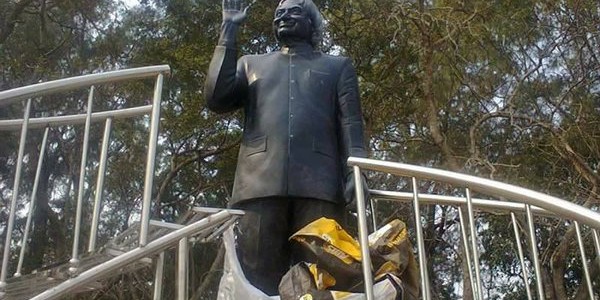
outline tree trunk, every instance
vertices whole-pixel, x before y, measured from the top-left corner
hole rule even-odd
[[[420,59],[420,64],[422,69],[420,73],[421,87],[423,94],[423,99],[426,105],[426,115],[427,125],[434,143],[440,151],[442,155],[442,162],[451,171],[457,172],[462,169],[458,160],[454,154],[443,133],[441,123],[438,112],[439,112],[438,102],[434,90],[434,47],[431,41],[431,37],[427,32],[422,29],[421,36],[421,50],[423,53]],[[463,300],[472,300],[472,289],[469,278],[469,271],[466,262],[462,262],[461,266],[463,273]],[[426,28],[426,25],[421,24],[421,28]]]
[[[541,269],[542,270],[540,270],[542,278],[544,291],[544,295],[545,299],[559,300],[560,299],[568,299],[566,298],[557,297],[557,295],[553,289],[552,286],[552,279],[553,275],[552,271],[540,265]],[[537,286],[534,286],[532,292],[535,295],[537,295]],[[561,272],[561,276],[565,275]]]
[[[217,253],[217,255],[206,275],[204,279],[198,288],[194,292],[191,298],[193,300],[200,300],[204,293],[204,291],[208,290],[213,282],[217,274],[222,274],[222,272],[217,271],[223,267],[225,252],[225,248],[222,242],[221,245]]]
[[[568,253],[570,243],[575,235],[575,227],[571,226],[567,231],[564,236],[562,240],[553,253],[551,259],[551,280],[552,284],[548,287],[553,290],[554,294],[560,299],[567,299],[567,295],[564,282],[565,266],[565,260]]]

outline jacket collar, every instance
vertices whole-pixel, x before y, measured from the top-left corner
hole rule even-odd
[[[300,43],[302,44],[298,44],[289,46],[283,46],[280,51],[284,54],[290,55],[303,54],[308,54],[312,53],[316,51],[310,44],[304,43]]]

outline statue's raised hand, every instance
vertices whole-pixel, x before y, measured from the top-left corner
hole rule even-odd
[[[222,0],[223,18],[223,22],[231,22],[236,24],[240,24],[246,19],[248,10],[256,1],[256,0],[246,6],[245,3],[246,1],[242,0]]]

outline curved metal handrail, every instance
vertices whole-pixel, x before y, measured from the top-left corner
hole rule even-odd
[[[24,99],[69,90],[110,82],[114,82],[152,77],[161,74],[166,74],[170,73],[170,69],[169,65],[152,66],[135,68],[79,76],[45,82],[4,91],[0,91],[0,106],[12,103]]]
[[[113,118],[123,118],[146,114],[150,115],[148,147],[145,172],[139,246],[144,246],[147,242],[149,223],[149,218],[158,136],[163,81],[164,75],[170,73],[170,67],[166,65],[158,65],[92,74],[50,81],[4,91],[0,91],[0,107],[26,98],[26,104],[23,119],[0,121],[0,131],[21,129],[21,133],[15,175],[12,199],[10,203],[8,222],[6,228],[6,234],[0,274],[0,299],[5,292],[8,269],[8,261],[10,257],[10,248],[16,212],[25,146],[28,129],[73,124],[85,124],[80,171],[80,178],[85,178],[90,126],[93,121],[106,120],[96,195],[95,199],[93,224],[97,224],[102,191],[103,177],[105,172],[104,167],[107,157],[106,153]],[[152,104],[138,107],[117,110],[92,113],[92,105],[94,97],[95,86],[108,83],[122,82],[128,80],[151,78],[156,77],[152,99]],[[89,89],[86,114],[49,117],[33,119],[29,118],[31,110],[32,98],[50,95],[50,94],[84,88]],[[72,257],[70,261],[73,267],[68,270],[75,273],[79,262],[79,249],[82,215],[84,180],[80,180],[78,189]],[[92,229],[89,248],[94,249],[97,226],[91,225]],[[20,276],[20,266],[24,254],[20,254],[19,265],[14,276]],[[28,214],[28,223],[31,217],[32,208]],[[33,207],[35,198],[32,196],[31,207]],[[23,244],[27,239],[27,233],[24,234]],[[35,180],[36,183],[39,177],[37,174]]]
[[[478,210],[493,214],[504,215],[510,214],[510,212],[526,212],[526,204],[499,200],[473,198],[472,203],[473,207]],[[468,205],[466,197],[451,196],[431,194],[423,194],[419,193],[420,202],[426,205],[439,205],[462,206]],[[377,190],[370,189],[369,192],[370,199],[397,201],[407,203],[412,203],[414,194],[409,192],[400,192]],[[540,216],[555,217],[556,214],[541,208],[535,206],[531,206],[532,212]]]
[[[527,228],[538,299],[544,299],[544,289],[534,223],[533,212],[538,215],[570,219],[577,232],[577,237],[588,296],[593,294],[593,286],[579,223],[588,225],[593,235],[597,254],[600,257],[600,244],[597,237],[600,226],[600,213],[568,201],[514,185],[454,172],[406,164],[362,158],[350,157],[347,164],[353,167],[355,179],[359,183],[361,170],[371,170],[412,179],[412,193],[393,191],[370,190],[374,199],[388,200],[404,202],[412,202],[415,216],[415,228],[420,270],[422,299],[431,299],[431,293],[427,265],[419,204],[447,205],[458,207],[459,223],[467,262],[468,276],[470,280],[474,299],[483,299],[477,238],[474,209],[495,213],[510,213],[524,279],[528,299],[532,300],[532,293],[529,287],[528,275],[515,212],[525,212]],[[423,194],[419,193],[417,178],[451,184],[465,189],[465,196],[450,196]],[[360,205],[363,194],[362,189],[356,189],[358,222],[361,250],[364,256],[369,256],[367,243],[364,237],[368,234],[365,218],[364,204]],[[369,290],[370,274],[369,269],[370,265],[366,259],[363,262],[365,289],[368,299],[375,299]],[[476,199],[471,197],[471,190],[477,191],[501,200]],[[467,209],[468,215],[466,224],[463,208]]]
[[[523,203],[538,207],[551,212],[557,215],[581,222],[593,228],[600,229],[600,214],[591,210],[571,202],[555,197],[521,187],[509,184],[454,172],[400,163],[375,160],[371,159],[351,157],[347,160],[349,165],[371,170],[378,171],[400,176],[414,177],[433,180],[449,183],[468,188],[493,196],[517,200]]]
[[[30,299],[33,300],[46,300],[59,298],[80,287],[92,282],[97,278],[110,274],[129,264],[145,257],[149,257],[167,249],[184,238],[193,236],[212,225],[224,223],[233,216],[240,213],[235,211],[223,210],[222,211],[167,234],[149,243],[143,247],[138,247],[130,251],[116,257],[104,263],[83,272],[77,276],[66,281]]]

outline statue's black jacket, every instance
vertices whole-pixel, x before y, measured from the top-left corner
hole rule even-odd
[[[230,206],[242,200],[275,196],[305,197],[337,202],[342,201],[344,180],[347,174],[346,161],[349,156],[365,157],[362,118],[358,90],[357,76],[349,58],[327,55],[315,50],[308,44],[260,55],[245,55],[238,60],[235,44],[224,40],[223,35],[214,53],[205,86],[205,95],[208,108],[216,113],[223,113],[243,108],[245,114],[243,138],[240,148],[232,196]]]

